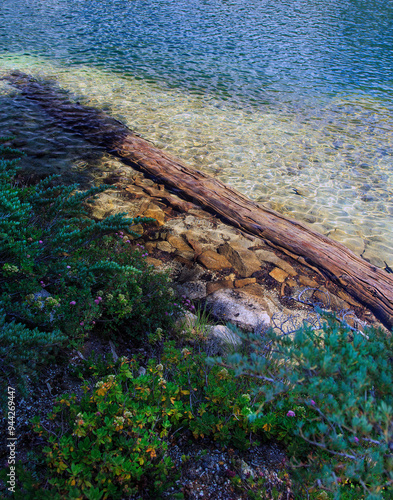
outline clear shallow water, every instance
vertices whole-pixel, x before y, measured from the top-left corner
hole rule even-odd
[[[393,219],[393,6],[381,1],[251,1],[246,3],[239,1],[120,1],[84,2],[75,0],[39,1],[3,0],[0,12],[0,72],[17,69],[45,78],[54,78],[63,87],[73,92],[80,101],[106,109],[146,138],[197,167],[209,172],[248,195],[342,242],[375,264],[384,267],[384,260],[392,267]],[[14,91],[2,84],[0,106],[8,128],[17,119],[16,108],[24,115],[24,129],[30,130],[30,142],[48,148],[48,139],[42,143],[45,126],[39,125],[33,107],[22,105]],[[77,170],[76,148],[87,147],[63,136],[68,154],[59,154],[58,162]]]

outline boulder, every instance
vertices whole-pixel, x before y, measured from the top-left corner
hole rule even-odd
[[[252,284],[256,283],[256,278],[246,278],[242,279],[238,279],[234,281],[234,284],[235,288],[241,288],[250,284]]]
[[[228,354],[239,348],[242,344],[242,341],[240,337],[228,327],[223,325],[216,325],[211,328],[208,333],[207,346],[207,350],[209,355],[223,355]]]
[[[255,272],[260,269],[260,262],[256,256],[253,252],[239,245],[225,243],[218,248],[218,252],[223,256],[225,256],[241,277],[249,277]]]
[[[166,241],[160,241],[156,244],[156,248],[161,251],[168,252],[166,253],[170,253],[173,251],[173,247]]]
[[[220,280],[216,281],[208,282],[206,288],[207,295],[209,295],[221,289],[226,289],[233,288],[235,283],[231,280]]]
[[[152,265],[156,268],[157,268],[163,265],[163,262],[160,260],[149,256],[147,257],[146,258],[146,262],[148,265]]]
[[[147,208],[143,213],[143,217],[151,217],[155,219],[155,224],[158,226],[162,226],[165,222],[165,214],[163,210],[157,205],[153,203],[150,203]]]
[[[210,270],[218,270],[232,268],[231,264],[225,256],[218,253],[213,250],[206,250],[198,256],[197,260],[205,267]]]
[[[232,289],[223,289],[215,292],[208,296],[206,303],[212,315],[219,320],[233,323],[246,330],[251,331],[262,325],[267,326],[271,323],[269,315],[263,307],[262,303],[257,297],[253,297],[243,292]]]
[[[282,311],[282,307],[280,304],[276,304],[272,296],[267,294],[269,293],[260,285],[255,283],[244,286],[241,291],[246,294],[252,296],[253,298],[258,300],[258,302],[262,308],[264,310],[268,313],[270,317],[279,312]]]
[[[288,276],[289,276],[288,273],[277,267],[276,267],[268,274],[277,281],[281,283],[283,283]]]
[[[172,246],[173,247],[180,252],[192,252],[193,254],[193,250],[183,239],[183,238],[177,235],[176,235],[171,234],[167,235],[167,240]]]
[[[184,330],[188,329],[192,330],[195,326],[196,325],[198,320],[197,316],[189,311],[184,310],[184,314],[183,314],[177,319],[175,323],[175,327]]]
[[[205,298],[207,293],[206,287],[206,283],[201,281],[196,282],[187,282],[177,286],[177,290],[179,295],[184,295],[188,298],[192,300],[200,300]]]

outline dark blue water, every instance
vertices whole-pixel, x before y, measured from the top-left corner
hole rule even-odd
[[[393,99],[393,2],[380,0],[248,0],[114,0],[92,1],[68,0],[0,0],[0,53],[19,53],[45,57],[67,65],[89,65],[201,93],[213,93],[222,97],[261,104],[278,96],[280,100],[293,101],[305,97],[328,97],[339,93],[372,95],[390,105]]]

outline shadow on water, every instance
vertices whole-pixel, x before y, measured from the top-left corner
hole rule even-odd
[[[78,183],[81,188],[86,189],[91,186],[99,184],[113,168],[117,162],[101,147],[88,142],[78,133],[67,128],[57,119],[52,116],[37,103],[23,96],[20,90],[16,89],[8,95],[0,95],[0,110],[3,117],[0,135],[4,137],[12,136],[11,145],[26,154],[20,160],[20,174],[24,178],[33,182],[53,174],[61,175],[61,182],[67,184]],[[46,81],[45,85],[48,90],[65,95],[65,92],[59,89],[51,82]],[[73,96],[67,93],[67,98],[72,101]]]

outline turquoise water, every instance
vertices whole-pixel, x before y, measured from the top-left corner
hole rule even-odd
[[[208,171],[252,198],[311,225],[314,229],[341,241],[376,265],[393,264],[391,247],[393,242],[393,3],[384,1],[205,0],[179,1],[104,0],[99,2],[71,0],[2,0],[0,8],[0,73],[19,68],[40,78],[52,78],[83,102],[104,108],[152,141],[198,168]],[[38,141],[47,152],[49,139],[41,139],[45,129],[34,110],[9,87],[2,84],[0,105],[6,127],[30,131],[31,150]],[[71,148],[68,157],[60,156],[73,169],[79,162]],[[19,113],[23,113],[23,127],[15,125]]]

